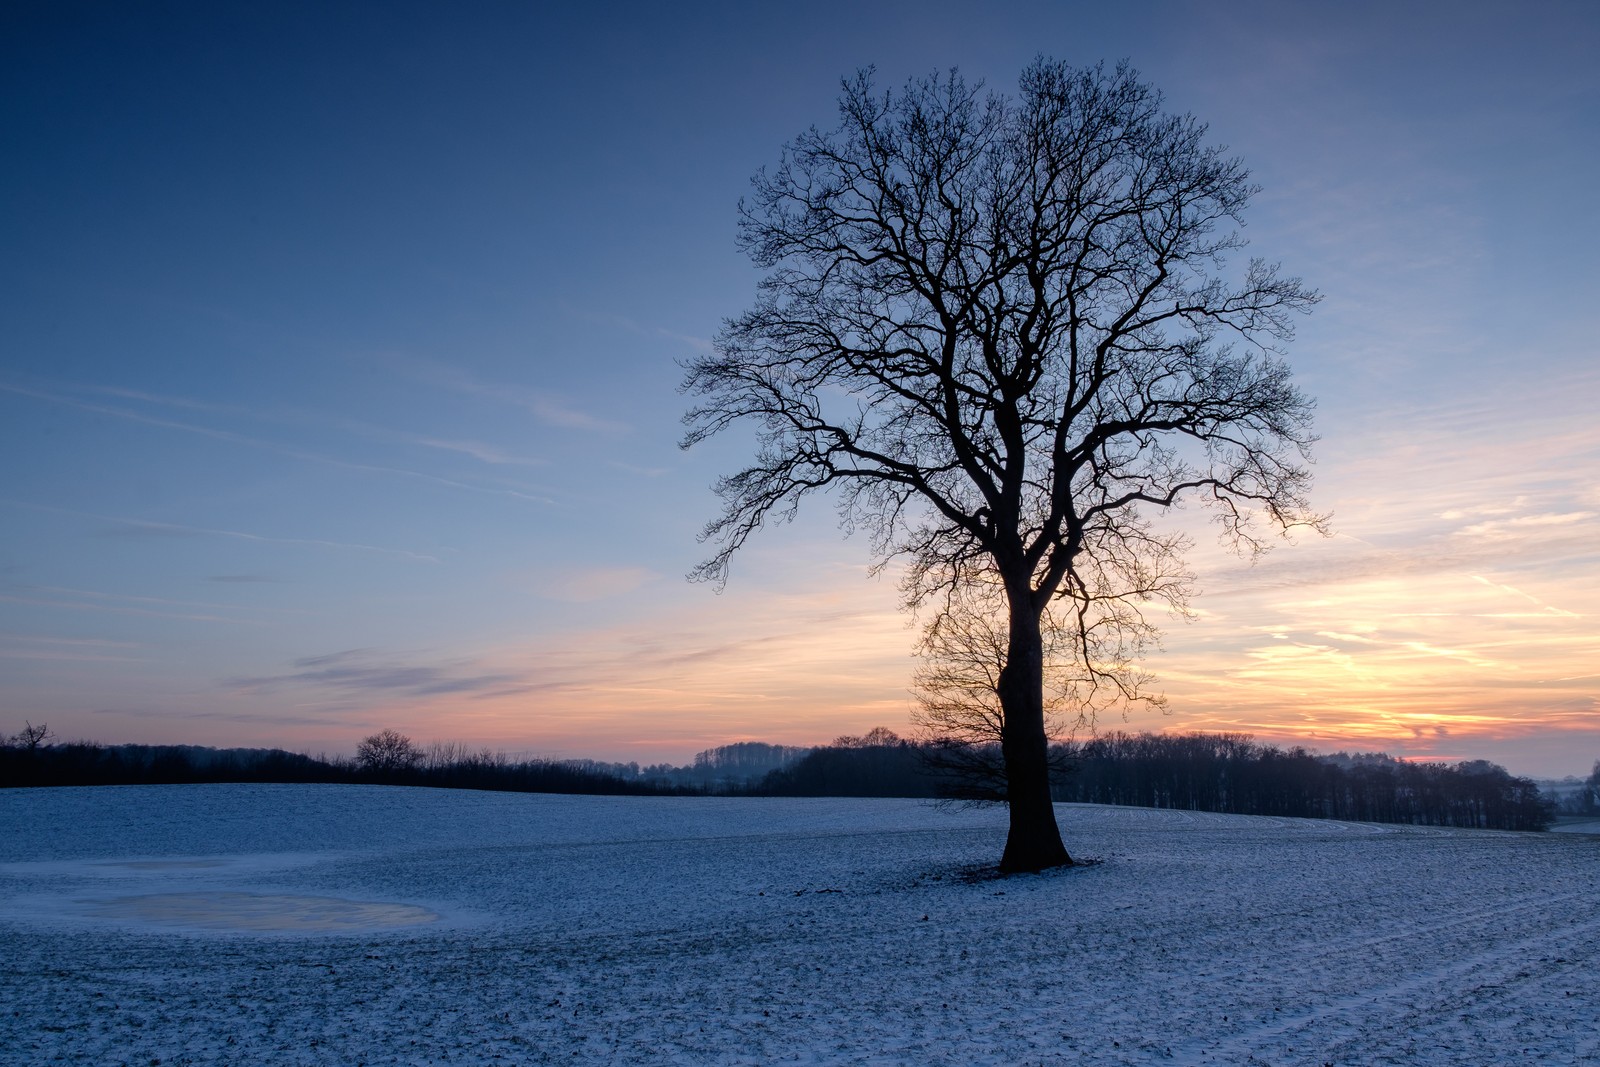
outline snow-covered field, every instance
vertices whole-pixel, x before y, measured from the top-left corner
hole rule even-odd
[[[559,797],[372,787],[222,785],[0,791],[0,1062],[117,1064],[832,1063],[1600,1064],[1600,838],[1411,828],[1079,806],[1058,810],[1070,849],[1098,865],[1000,881],[972,875],[998,857],[1002,811],[943,811],[912,801]]]

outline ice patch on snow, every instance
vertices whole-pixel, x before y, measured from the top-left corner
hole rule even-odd
[[[166,926],[226,931],[323,933],[366,932],[374,929],[426,925],[440,920],[440,914],[416,905],[296,895],[213,891],[150,894],[79,902],[90,917],[129,920]]]
[[[85,928],[112,925],[134,932],[212,935],[374,935],[459,929],[482,921],[485,916],[429,898],[408,901],[373,899],[364,894],[392,892],[384,888],[303,884],[320,866],[349,857],[345,852],[125,857],[0,863],[0,880],[11,878],[49,888],[42,892],[0,893],[0,920]]]
[[[97,865],[102,867],[123,868],[139,871],[157,871],[202,869],[222,867],[227,862],[219,859],[196,859],[192,860],[138,860],[105,862]]]
[[[50,878],[58,880],[138,880],[146,883],[168,881],[175,877],[209,877],[257,878],[311,866],[326,859],[326,854],[296,853],[261,853],[257,854],[166,856],[127,856],[110,859],[79,859],[32,861],[0,864],[0,877]]]

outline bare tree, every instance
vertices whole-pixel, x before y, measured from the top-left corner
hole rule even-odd
[[[357,747],[356,762],[358,767],[369,772],[388,773],[409,770],[415,767],[424,759],[425,753],[408,737],[391,728],[387,728],[360,741]]]
[[[888,727],[878,726],[871,729],[864,735],[841,735],[833,740],[832,747],[843,748],[897,747],[907,743]]]
[[[1181,538],[1160,539],[1143,530],[1135,552],[1126,552],[1126,543],[1110,545],[1117,567],[1082,566],[1091,581],[1046,604],[1040,614],[1042,706],[1052,775],[1066,773],[1069,763],[1059,748],[1079,730],[1094,727],[1101,710],[1138,704],[1163,710],[1166,698],[1149,686],[1153,678],[1138,665],[1160,635],[1145,611],[1154,604],[1185,615],[1193,576],[1183,567]],[[1008,783],[1003,748],[1007,712],[998,694],[1009,651],[1008,612],[1004,590],[990,575],[961,587],[945,590],[918,646],[922,661],[913,682],[917,702],[912,719],[923,731],[927,760],[944,776],[948,794],[962,800],[1006,801]]]
[[[939,610],[925,627],[918,650],[923,659],[913,679],[916,702],[911,718],[920,729],[923,759],[941,777],[941,793],[951,799],[984,802],[1005,802],[1007,781],[1003,751],[1006,717],[999,695],[1000,680],[1007,660],[1008,636],[1005,625],[1004,594],[988,582],[976,582],[970,587],[948,591]],[[1061,645],[1068,632],[1051,616],[1053,605],[1048,605],[1041,620],[1042,662],[1042,706],[1048,740],[1059,739],[1069,712],[1070,679],[1064,669],[1074,661]]]
[[[1316,294],[1259,259],[1227,281],[1227,258],[1244,245],[1235,228],[1254,189],[1242,164],[1204,143],[1206,128],[1191,117],[1164,114],[1160,95],[1124,66],[1078,70],[1040,58],[1023,72],[1016,98],[986,95],[952,71],[879,94],[868,71],[844,82],[838,128],[801,134],[740,206],[740,245],[766,273],[753,308],[724,324],[711,353],[687,364],[687,448],[747,419],[759,430],[755,462],[716,483],[725,511],[704,530],[717,549],[695,576],[723,583],[733,554],[767,521],[788,519],[808,493],[835,488],[845,528],[867,530],[879,561],[906,560],[906,604],[932,613],[933,636],[971,600],[992,599],[985,663],[1011,816],[1002,869],[1033,870],[1068,863],[1049,799],[1045,661],[1067,658],[1086,715],[1106,699],[1146,699],[1136,661],[1146,601],[1182,604],[1181,539],[1154,531],[1146,514],[1197,495],[1215,504],[1224,535],[1243,548],[1260,549],[1261,528],[1318,522],[1305,501],[1311,409],[1279,355],[1295,313],[1310,309]]]
[[[43,723],[36,726],[25,720],[25,728],[5,741],[9,746],[23,749],[32,752],[50,743],[57,736]]]

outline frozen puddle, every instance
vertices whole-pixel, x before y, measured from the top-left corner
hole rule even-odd
[[[0,891],[0,918],[75,924],[112,924],[148,932],[163,930],[179,933],[294,935],[382,934],[430,927],[434,930],[459,927],[466,917],[452,911],[449,917],[421,904],[297,893],[292,882],[298,872],[331,858],[305,853],[148,857],[31,862],[0,865],[0,884],[14,878],[24,893]]]
[[[326,897],[222,891],[195,891],[149,894],[82,902],[89,917],[216,931],[316,933],[359,932],[436,923],[442,916],[428,909],[410,904],[358,901]]]
[[[149,860],[107,861],[96,865],[100,867],[136,871],[170,871],[199,870],[219,868],[226,866],[228,861],[221,859],[195,859],[191,860]]]

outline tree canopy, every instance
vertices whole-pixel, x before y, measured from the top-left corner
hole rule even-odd
[[[1143,618],[1148,603],[1184,604],[1183,538],[1154,529],[1148,514],[1196,495],[1215,505],[1225,536],[1245,548],[1259,548],[1262,529],[1317,522],[1307,501],[1311,403],[1293,384],[1279,351],[1316,294],[1260,258],[1233,269],[1243,208],[1256,190],[1241,163],[1205,143],[1206,128],[1191,117],[1165,114],[1160,95],[1127,67],[1079,69],[1041,58],[1024,70],[1015,98],[985,93],[953,71],[880,93],[869,70],[844,83],[836,129],[802,133],[740,205],[739,244],[766,273],[752,308],[724,323],[712,352],[689,363],[686,448],[743,421],[758,430],[755,460],[716,483],[724,511],[704,529],[715,550],[695,574],[722,583],[733,555],[765,522],[791,517],[802,499],[823,489],[835,493],[845,526],[868,533],[879,561],[904,560],[906,602],[930,610],[932,635],[958,615],[982,614],[999,653],[990,685],[1013,825],[1002,867],[1027,870],[1069,861],[1049,808],[1043,687],[1047,660],[1066,663],[1079,706],[1143,695],[1136,661],[1150,632]]]

